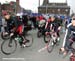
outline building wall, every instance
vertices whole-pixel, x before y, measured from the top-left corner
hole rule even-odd
[[[64,9],[58,9],[58,8],[57,9],[56,8],[53,8],[51,9],[51,8],[38,8],[38,12],[44,14],[50,13],[50,14],[63,14],[63,15],[69,15],[70,12],[70,9],[68,9],[68,8],[66,9],[65,7]],[[66,11],[67,10],[67,11]]]
[[[38,13],[46,14],[50,13],[51,14],[58,14],[69,15],[70,13],[70,6],[67,5],[67,2],[63,3],[49,3],[49,0],[44,0],[42,5],[38,7]]]
[[[11,1],[10,3],[5,3],[0,5],[1,7],[0,6],[1,10],[0,12],[3,10],[7,10],[11,12],[12,14],[12,15],[17,13],[21,11],[21,8],[19,4],[19,0],[16,0],[16,2]]]

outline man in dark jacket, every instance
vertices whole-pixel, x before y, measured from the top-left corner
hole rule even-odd
[[[1,29],[2,21],[2,17],[0,15],[0,31],[1,33]]]
[[[6,32],[10,34],[10,37],[14,35],[15,33],[15,35],[18,34],[21,38],[23,30],[23,25],[21,21],[20,21],[15,17],[11,16],[10,12],[7,11],[3,13],[4,18],[7,23],[7,31],[9,32]],[[21,39],[20,46],[22,46],[23,39],[22,41]]]

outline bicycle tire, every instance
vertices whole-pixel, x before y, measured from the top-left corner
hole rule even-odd
[[[50,39],[47,44],[47,51],[50,53],[53,51],[54,45],[52,45],[52,42],[54,42]]]
[[[17,43],[15,39],[13,39],[9,40],[3,41],[1,45],[1,49],[2,53],[6,54],[4,55],[9,55],[15,52],[17,47]],[[15,47],[13,51],[11,52],[6,52],[3,48],[4,44],[8,41],[9,43],[10,41],[13,40],[11,41],[15,43]],[[8,45],[8,47],[9,47],[9,46]],[[8,50],[7,49],[7,51],[8,51]]]
[[[27,35],[24,37],[26,41],[26,39],[30,41],[25,43],[26,47],[31,47],[33,43],[33,38],[31,34]],[[27,43],[30,43],[29,45]],[[29,39],[30,38],[30,39]],[[31,42],[31,43],[30,42]]]

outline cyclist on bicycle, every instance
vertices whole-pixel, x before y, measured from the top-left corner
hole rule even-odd
[[[56,32],[58,39],[59,42],[59,36],[60,38],[59,32],[61,28],[61,23],[62,25],[61,21],[62,20],[60,20],[54,16],[51,16],[47,23],[46,24],[45,30],[46,29],[48,25],[49,29],[48,27],[48,33],[49,31],[53,31]],[[54,30],[51,29],[52,27],[53,29]]]
[[[73,15],[72,20],[72,21],[67,27],[66,32],[63,43],[63,48],[62,46],[61,50],[65,56],[69,51],[71,51],[71,55],[69,56],[72,56],[74,54],[75,50],[72,46],[72,45],[75,40],[75,15]]]
[[[20,37],[23,31],[23,29],[22,22],[20,21],[15,17],[11,16],[11,13],[8,11],[3,11],[3,16],[5,20],[7,23],[7,28],[8,32],[6,32],[10,34],[10,37],[17,33],[18,35],[19,33]],[[22,45],[22,42],[19,44]]]

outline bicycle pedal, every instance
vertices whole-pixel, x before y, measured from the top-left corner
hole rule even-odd
[[[23,47],[26,47],[26,45],[23,45]]]

